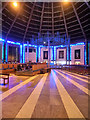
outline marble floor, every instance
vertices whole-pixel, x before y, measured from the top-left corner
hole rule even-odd
[[[18,120],[20,117],[20,120],[50,120],[76,120],[85,120],[90,117],[89,114],[90,110],[89,109],[89,103],[90,89],[89,84],[90,86],[90,80],[88,76],[80,75],[73,73],[58,69],[52,69],[51,72],[52,73],[40,74],[31,77],[25,76],[16,76],[12,74],[10,76],[10,81],[9,85],[5,85],[0,84],[0,108],[1,106],[0,113],[1,118],[3,118],[3,120]]]

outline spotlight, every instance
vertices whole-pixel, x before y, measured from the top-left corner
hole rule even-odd
[[[18,6],[17,2],[13,2],[13,6],[16,7]]]
[[[64,2],[70,2],[68,0],[64,0]]]
[[[69,0],[63,0],[64,5],[65,4],[67,4],[71,1]]]

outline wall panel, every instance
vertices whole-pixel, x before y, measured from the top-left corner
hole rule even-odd
[[[15,61],[20,62],[20,47],[19,46],[9,45],[8,48],[8,61],[14,62]]]
[[[84,65],[84,59],[85,61],[84,56],[84,45],[78,45],[76,46],[72,46],[71,49],[71,64],[77,64]],[[80,50],[80,58],[79,60],[78,53],[79,53],[78,50]],[[75,52],[76,50],[76,54],[77,58],[75,58]]]

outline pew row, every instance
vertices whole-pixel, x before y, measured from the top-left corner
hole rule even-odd
[[[66,70],[72,72],[84,75],[90,75],[90,65],[87,66],[83,65],[69,65],[61,67],[62,70]]]
[[[17,65],[19,64],[0,64],[0,73],[6,74],[4,73],[10,73],[15,71],[16,68],[17,70]]]

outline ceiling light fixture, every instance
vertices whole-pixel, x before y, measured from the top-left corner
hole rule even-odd
[[[13,6],[16,7],[18,6],[17,2],[13,2]]]
[[[63,0],[64,3],[68,3],[70,1],[68,0]]]

